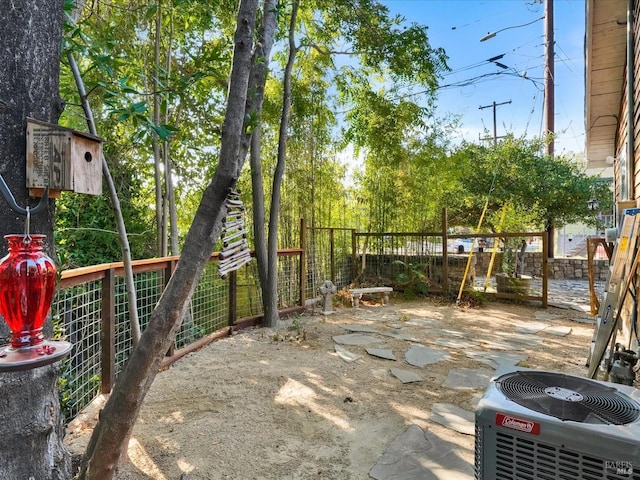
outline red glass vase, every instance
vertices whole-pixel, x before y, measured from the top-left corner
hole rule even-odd
[[[43,251],[43,245],[46,235],[37,234],[29,235],[11,234],[4,237],[7,241],[9,253],[0,262],[0,313],[11,330],[11,347],[16,348],[28,347],[40,344],[45,339],[41,331],[50,309],[55,286],[56,274],[55,264]]]

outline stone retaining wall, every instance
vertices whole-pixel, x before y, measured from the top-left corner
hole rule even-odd
[[[398,261],[398,257],[387,255],[367,255],[366,270],[359,282],[374,285],[391,285],[397,280],[399,273],[408,272],[407,266],[413,265],[435,285],[442,285],[442,257],[437,255],[424,257],[412,256],[402,256],[402,261]],[[548,278],[552,280],[588,280],[588,259],[576,258],[555,258],[548,260]],[[467,266],[468,254],[448,254],[448,280],[450,285],[460,284]],[[473,255],[466,280],[470,282],[477,277],[486,277],[491,256],[491,252],[480,252]],[[542,252],[525,253],[524,258],[525,265],[524,274],[538,278],[542,277]],[[607,278],[609,266],[608,260],[597,260],[594,264],[594,282],[604,282]],[[502,271],[502,253],[497,253],[494,262],[492,276]],[[361,265],[361,259],[358,259],[358,265]]]
[[[549,279],[567,279],[588,280],[588,260],[585,258],[554,258],[548,260],[548,271]],[[539,277],[542,273],[542,253],[538,252],[534,253],[525,253],[525,267],[524,274]],[[594,263],[594,278],[596,282],[606,281],[609,268],[609,260],[596,260]],[[485,275],[488,269],[491,253],[487,252],[473,254],[477,257],[476,269],[477,275]],[[494,263],[493,274],[500,272],[500,267],[502,263],[502,253],[497,253]]]

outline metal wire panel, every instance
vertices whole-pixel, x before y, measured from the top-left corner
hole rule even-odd
[[[339,289],[346,287],[351,283],[353,275],[352,237],[352,230],[340,229],[335,229],[333,235],[333,249],[334,277],[332,280],[334,284]]]
[[[307,240],[307,265],[306,298],[312,298],[318,296],[318,289],[325,280],[330,280],[330,269],[329,252],[330,248],[329,237],[329,230],[325,229],[309,229]]]
[[[54,326],[54,335],[59,338],[65,338],[73,344],[73,349],[71,355],[63,361],[59,385],[60,399],[63,412],[67,420],[74,418],[99,393],[101,368],[100,361],[101,284],[97,280],[59,291],[55,296],[52,306],[52,314]]]
[[[132,351],[131,327],[125,282],[123,277],[117,275],[109,298],[103,298],[103,280],[93,280],[103,272],[98,266],[89,273],[74,273],[72,282],[67,278],[65,287],[58,290],[54,299],[52,311],[56,336],[65,338],[75,345],[69,358],[65,358],[60,383],[60,396],[65,416],[69,421],[92,401],[101,390],[102,360],[107,357],[101,350],[101,333],[101,327],[104,303],[108,312],[112,304],[115,315],[113,319],[114,338],[107,339],[112,342],[114,354],[113,369],[116,377],[122,371]],[[212,261],[205,268],[194,293],[175,340],[175,348],[181,348],[227,326],[230,320],[230,276],[223,279],[219,275],[217,262]],[[148,325],[153,311],[159,300],[166,283],[165,276],[170,264],[168,260],[158,259],[157,264],[148,262],[134,274],[139,322],[143,332]],[[257,317],[263,313],[261,291],[255,259],[234,273],[236,289],[235,318]],[[300,304],[300,251],[289,251],[278,257],[278,305],[281,309]],[[115,271],[112,266],[105,266],[107,270]]]
[[[357,268],[357,278],[361,284],[402,286],[404,284],[421,282],[425,289],[440,284],[442,278],[439,274],[442,255],[442,237],[435,234],[413,234],[396,233],[392,234],[356,234]]]
[[[305,294],[307,298],[313,298],[319,296],[319,287],[327,280],[331,280],[339,290],[347,286],[353,281],[352,244],[352,230],[340,228],[308,228],[307,233],[307,274]]]
[[[222,328],[228,325],[229,299],[228,292],[229,288],[227,280],[219,278],[217,263],[209,263],[205,268],[201,278],[196,288],[187,312],[183,320],[175,342],[176,348],[180,348]]]
[[[239,269],[236,273],[237,297],[236,311],[238,318],[251,317],[263,314],[262,297],[262,293],[260,287],[257,265],[257,261],[254,259],[248,264]]]
[[[300,304],[300,256],[287,256],[278,258],[278,308],[282,309],[294,306]]]
[[[114,301],[116,314],[115,327],[116,376],[122,371],[131,353],[133,347],[131,333],[130,319],[126,292],[125,281],[123,277],[117,277],[115,283],[115,296]],[[136,291],[138,315],[141,331],[145,329],[148,324],[151,314],[163,290],[163,270],[134,273],[134,283]]]

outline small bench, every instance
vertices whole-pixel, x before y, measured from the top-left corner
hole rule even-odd
[[[356,288],[348,290],[352,297],[352,302],[354,307],[358,309],[360,300],[363,294],[382,294],[382,301],[383,305],[389,304],[389,294],[393,291],[393,287],[370,287],[368,288]]]

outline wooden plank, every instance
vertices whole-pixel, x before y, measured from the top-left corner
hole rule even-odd
[[[71,158],[73,179],[73,190],[77,193],[96,195],[102,195],[102,144],[94,139],[74,133],[73,137]]]
[[[610,275],[608,280],[604,299],[600,307],[592,340],[591,349],[587,364],[589,368],[589,377],[594,378],[607,348],[615,327],[615,320],[618,316],[623,302],[622,298],[626,298],[626,290],[637,266],[636,256],[636,248],[640,223],[640,209],[629,209],[624,216],[618,242],[617,243]]]
[[[49,187],[55,190],[73,190],[72,164],[70,160],[72,135],[70,131],[57,128],[53,125],[49,125],[28,121],[26,134],[27,138],[27,149],[26,188],[43,188]]]

